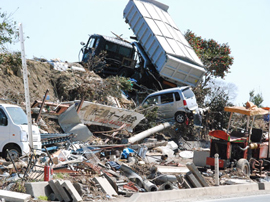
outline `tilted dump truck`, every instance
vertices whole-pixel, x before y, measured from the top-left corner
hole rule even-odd
[[[201,61],[196,54],[181,32],[177,27],[168,13],[168,6],[153,0],[130,0],[124,10],[124,17],[126,21],[130,26],[136,37],[132,38],[137,40],[131,44],[119,38],[114,39],[100,35],[91,35],[86,45],[82,43],[84,46],[82,50],[83,54],[82,62],[86,62],[90,55],[98,54],[101,50],[105,50],[107,53],[105,60],[108,65],[103,69],[102,73],[104,76],[113,75],[119,75],[134,78],[138,83],[151,88],[161,89],[166,88],[187,85],[193,87],[197,86],[204,75],[205,70]]]
[[[130,0],[125,9],[124,10],[124,17],[136,36],[136,38],[162,78],[179,86],[184,85],[197,86],[198,83],[202,78],[205,72],[205,70],[202,63],[190,45],[175,24],[167,11],[169,7],[157,1],[151,0]]]

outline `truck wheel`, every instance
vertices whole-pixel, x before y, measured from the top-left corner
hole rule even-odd
[[[175,121],[178,123],[184,123],[186,119],[186,117],[185,113],[181,112],[177,112],[175,115]]]
[[[10,160],[7,150],[8,148],[9,153],[14,161],[18,160],[21,155],[21,151],[19,147],[14,145],[10,145],[6,147],[5,146],[3,153],[3,159],[4,157],[7,161],[11,161]]]
[[[248,161],[246,159],[242,158],[243,159],[239,159],[237,162],[236,167],[237,168],[241,171],[247,176],[249,177],[250,175],[250,165]]]

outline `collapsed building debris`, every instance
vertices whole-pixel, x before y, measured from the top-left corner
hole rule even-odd
[[[29,193],[34,199],[44,196],[53,201],[82,201],[107,200],[120,197],[130,197],[133,193],[144,192],[155,192],[167,190],[189,189],[214,185],[214,172],[205,160],[217,152],[209,152],[209,142],[186,142],[181,135],[181,131],[177,131],[177,141],[171,137],[164,138],[164,133],[162,138],[156,136],[165,130],[174,127],[174,123],[167,122],[133,133],[134,128],[144,119],[143,115],[132,110],[125,106],[134,104],[134,102],[125,99],[121,91],[121,96],[113,97],[116,92],[110,94],[104,92],[110,85],[94,73],[81,67],[76,67],[72,65],[70,69],[78,72],[78,76],[65,74],[55,80],[64,80],[64,82],[54,83],[60,96],[69,101],[47,102],[47,90],[42,101],[36,100],[32,105],[33,117],[40,128],[42,149],[30,148],[30,153],[26,155],[22,153],[17,160],[13,159],[14,151],[7,150],[8,159],[1,161],[0,176],[2,182],[0,196],[9,199],[5,195],[8,191],[10,196],[15,191],[28,193],[20,195],[22,201],[30,199]],[[222,185],[241,183],[251,183],[250,178],[240,169],[233,167],[220,172],[218,176]],[[258,180],[269,181],[268,173],[262,170],[263,165],[261,161],[253,161],[252,167],[263,177]],[[68,69],[68,65],[59,61],[53,61],[53,68],[60,71]],[[87,97],[82,93],[90,89],[93,95]],[[222,140],[221,145],[214,149],[223,151]],[[195,77],[193,86],[196,86],[199,80]],[[201,148],[202,143],[207,143],[205,150]],[[170,60],[178,61],[177,57]],[[165,79],[165,72],[161,71]],[[225,136],[226,141],[230,136]],[[84,81],[79,80],[83,76]],[[266,144],[261,144],[263,148]],[[34,183],[30,181],[39,181]]]

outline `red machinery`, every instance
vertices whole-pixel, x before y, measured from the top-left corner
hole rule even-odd
[[[219,167],[222,168],[232,167],[235,166],[242,170],[245,174],[249,175],[250,171],[261,171],[264,166],[270,165],[269,132],[267,137],[264,137],[262,129],[257,128],[253,128],[255,119],[255,116],[261,115],[265,115],[269,113],[268,108],[263,109],[255,106],[248,102],[248,107],[225,107],[224,110],[231,113],[230,118],[228,125],[227,131],[219,130],[210,131],[209,136],[211,136],[210,153],[210,157],[207,157],[206,164],[214,168],[215,162],[214,155],[219,153]],[[246,129],[237,129],[231,130],[233,112],[234,113],[246,115]]]

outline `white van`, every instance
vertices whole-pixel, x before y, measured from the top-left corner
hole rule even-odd
[[[198,106],[195,95],[189,86],[186,86],[182,87],[177,87],[164,90],[158,91],[147,96],[142,103],[141,106],[144,107],[155,105],[158,107],[158,112],[159,118],[164,119],[174,119],[176,122],[181,123],[185,122],[186,118],[187,117],[188,117],[192,118],[193,114],[193,110],[194,112],[198,107]]]
[[[17,159],[19,156],[27,154],[30,152],[29,144],[27,116],[21,107],[15,105],[7,104],[0,104],[0,151],[3,158],[8,158],[6,149],[8,149],[13,159]],[[33,125],[32,128],[33,141],[33,145],[34,149],[41,149],[41,141],[39,129],[37,126]]]

